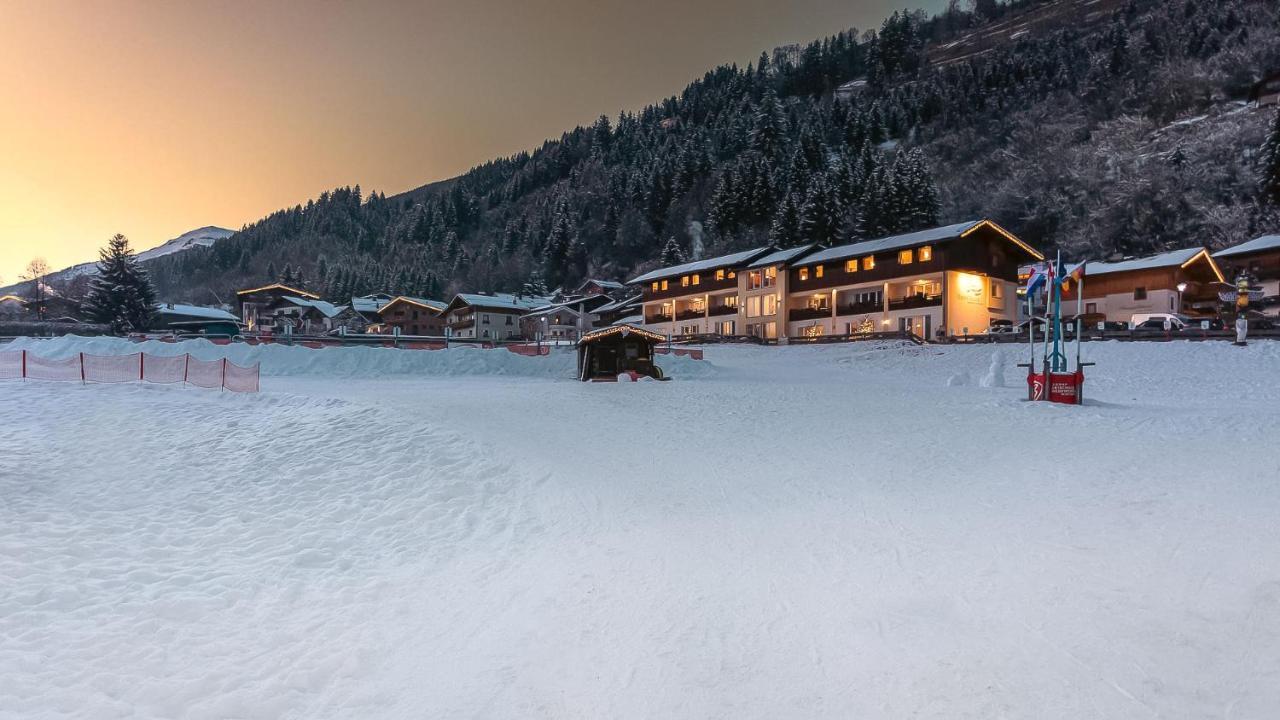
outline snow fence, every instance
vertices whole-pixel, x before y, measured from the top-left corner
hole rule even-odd
[[[224,358],[213,360],[201,360],[188,353],[174,356],[164,356],[141,352],[123,355],[95,355],[82,352],[59,358],[42,356],[23,350],[0,352],[0,379],[21,379],[102,383],[146,382],[161,384],[178,384],[240,392],[257,392],[259,388],[260,365],[240,366]]]
[[[48,358],[72,358],[81,352],[97,355],[115,355],[145,352],[149,358],[191,355],[192,361],[228,359],[230,363],[246,366],[261,365],[261,375],[268,377],[379,378],[394,376],[432,377],[495,376],[574,380],[576,376],[576,353],[572,347],[543,345],[540,350],[535,346],[516,346],[518,350],[508,352],[509,345],[493,350],[470,346],[454,346],[447,350],[409,350],[386,347],[326,347],[318,349],[298,345],[231,343],[222,345],[203,338],[168,342],[157,340],[138,342],[116,337],[81,337],[69,335],[51,339],[19,338],[1,349],[13,351],[21,348]],[[681,354],[686,348],[675,348],[676,353],[661,356],[658,361],[667,376],[680,380],[704,378],[716,375],[719,371],[713,363]]]

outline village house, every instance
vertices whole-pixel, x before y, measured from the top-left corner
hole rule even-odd
[[[495,293],[491,295],[481,294],[457,294],[443,310],[445,326],[454,338],[469,339],[512,340],[522,338],[519,318],[533,310],[548,304],[547,298],[542,298]]]
[[[643,323],[642,308],[643,294],[633,294],[595,308],[594,313],[597,317],[596,327],[605,327],[621,323],[630,324],[639,324]]]
[[[379,312],[383,307],[393,300],[394,296],[384,293],[377,293],[351,298],[350,305],[351,309],[363,319],[367,330],[373,332],[377,331],[376,326],[382,322]]]
[[[274,283],[266,286],[237,291],[237,299],[240,319],[248,331],[270,330],[275,322],[274,313],[285,296],[290,296],[318,301],[320,296],[278,283]]]
[[[764,247],[654,270],[632,279],[628,284],[641,286],[643,325],[649,330],[665,335],[691,335],[711,333],[713,324],[722,321],[736,321],[738,310],[738,271],[754,260],[775,249]]]
[[[308,335],[323,335],[335,330],[335,320],[348,308],[338,306],[314,297],[303,297],[292,295],[283,295],[274,303],[267,306],[266,310],[276,331],[281,333],[287,329],[293,334]]]
[[[561,340],[563,339],[576,340],[596,326],[598,318],[594,311],[600,307],[613,304],[613,300],[606,294],[592,294],[536,308],[520,318],[520,327],[522,336],[529,339]]]
[[[386,334],[393,334],[398,330],[400,335],[443,337],[445,323],[443,313],[447,304],[440,301],[406,296],[400,296],[392,299],[379,308],[379,332]]]
[[[1228,278],[1232,280],[1245,273],[1255,285],[1261,286],[1264,297],[1262,301],[1263,312],[1268,315],[1280,315],[1280,235],[1266,235],[1218,252],[1212,255]]]
[[[595,295],[604,295],[615,298],[627,292],[627,286],[620,282],[596,279],[587,279],[574,291],[574,295],[580,297],[585,297]]]
[[[1087,263],[1083,287],[1083,314],[1091,319],[1130,323],[1135,314],[1165,313],[1210,315],[1216,313],[1218,306],[1218,291],[1225,278],[1214,259],[1203,246],[1170,251],[1147,257],[1102,263]],[[1063,295],[1064,303],[1077,303],[1077,286],[1073,284]]]

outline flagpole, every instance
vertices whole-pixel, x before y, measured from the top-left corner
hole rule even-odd
[[[1077,373],[1081,370],[1080,364],[1083,321],[1082,322],[1083,307],[1084,267],[1083,261],[1080,267],[1080,275],[1077,281],[1077,296],[1076,337],[1077,342],[1076,365]]]

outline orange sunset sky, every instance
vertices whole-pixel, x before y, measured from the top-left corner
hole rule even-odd
[[[393,193],[456,174],[488,159],[533,147],[575,125],[659,100],[720,62],[751,62],[761,50],[828,35],[847,27],[870,28],[899,6],[940,10],[944,0],[826,0],[594,1],[252,2],[222,3],[0,0],[0,285],[14,282],[33,255],[45,257],[53,269],[96,258],[96,248],[115,232],[126,233],[141,250],[200,226],[214,224],[235,229],[278,208],[300,203],[328,188],[350,184]]]

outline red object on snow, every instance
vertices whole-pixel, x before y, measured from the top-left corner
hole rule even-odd
[[[1048,373],[1046,378],[1046,373],[1029,373],[1027,378],[1028,386],[1028,400],[1033,401],[1049,401],[1057,403],[1079,405],[1082,401],[1082,390],[1084,379],[1083,370],[1069,373]]]

